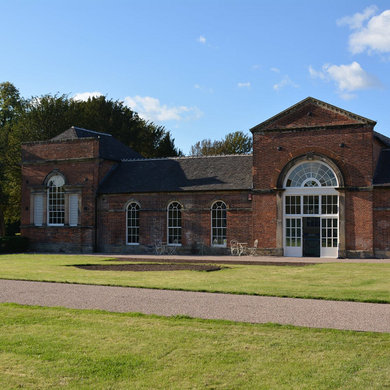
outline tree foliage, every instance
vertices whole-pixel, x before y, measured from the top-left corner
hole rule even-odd
[[[190,155],[195,156],[223,155],[228,154],[246,154],[251,153],[252,149],[252,138],[241,131],[235,131],[237,132],[228,133],[222,140],[218,140],[204,139],[202,141],[198,141],[195,145],[191,146]]]
[[[4,235],[5,226],[4,221],[13,222],[20,220],[21,156],[21,142],[47,140],[54,137],[71,127],[75,126],[111,134],[116,138],[145,157],[164,157],[181,155],[180,151],[175,147],[174,140],[165,128],[144,120],[120,101],[115,101],[103,96],[90,98],[86,101],[77,101],[65,95],[46,95],[25,99],[21,97],[19,91],[11,82],[0,83],[0,236]]]

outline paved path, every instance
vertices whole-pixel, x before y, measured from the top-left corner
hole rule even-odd
[[[379,304],[302,299],[267,297],[224,294],[191,292],[115,287],[70,284],[5,280],[0,280],[0,302],[11,302],[29,305],[52,306],[60,306],[81,309],[99,309],[116,312],[137,312],[167,316],[180,315],[209,319],[222,319],[255,323],[264,323],[268,322],[320,328],[346,329],[363,331],[390,332],[390,304]]]

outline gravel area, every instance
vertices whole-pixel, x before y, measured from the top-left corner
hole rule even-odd
[[[319,328],[345,329],[363,331],[385,332],[390,333],[390,304],[381,304],[301,299],[192,292],[115,287],[54,283],[7,280],[0,280],[0,302],[11,302],[29,305],[50,306],[60,306],[81,309],[100,309],[115,312],[138,312],[165,316],[180,315],[209,319],[221,319],[254,323],[265,323],[269,322]]]

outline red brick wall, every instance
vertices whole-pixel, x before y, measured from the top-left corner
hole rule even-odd
[[[311,152],[326,156],[332,160],[339,167],[344,179],[346,188],[363,187],[366,191],[346,191],[345,203],[346,207],[346,248],[349,253],[358,252],[365,252],[364,255],[370,256],[373,252],[373,198],[371,187],[374,167],[373,162],[373,132],[371,126],[353,128],[325,129],[274,131],[254,134],[254,190],[267,190],[277,187],[278,179],[284,167],[293,159]],[[254,237],[261,236],[265,247],[276,247],[276,197],[273,193],[268,195],[260,194],[254,197],[254,212],[253,225]],[[339,146],[344,143],[344,147]]]
[[[386,256],[390,257],[390,188],[374,188],[374,226],[375,238],[374,242],[376,254],[380,256]]]
[[[85,138],[85,139],[68,140],[58,141],[47,141],[22,144],[22,161],[26,162],[51,160],[54,159],[58,160],[62,159],[83,158],[94,158],[98,157],[99,151],[99,141],[96,139]]]
[[[92,251],[94,247],[95,235],[95,196],[99,181],[99,159],[98,140],[82,139],[66,141],[26,144],[22,146],[23,161],[22,166],[21,230],[21,234],[29,238],[33,248],[39,248],[43,250],[84,251]],[[80,209],[80,222],[78,227],[61,226],[57,227],[46,227],[46,209],[44,213],[44,227],[34,227],[32,217],[31,194],[37,189],[42,190],[47,176],[55,170],[64,175],[66,181],[65,185],[69,190],[78,192],[81,198]]]
[[[227,214],[227,242],[233,239],[249,243],[253,241],[251,227],[252,216],[251,211],[252,204],[248,197],[248,192],[232,192],[200,193],[169,193],[101,195],[99,201],[98,242],[102,250],[126,249],[126,216],[125,207],[129,201],[136,201],[141,205],[140,216],[140,244],[144,246],[153,246],[157,240],[167,241],[167,207],[170,202],[177,201],[182,204],[182,247],[189,250],[197,243],[201,242],[209,248],[211,239],[211,223],[210,208],[214,201],[223,200],[226,204],[228,209]]]
[[[339,166],[344,176],[346,186],[370,186],[372,181],[373,169],[373,136],[371,127],[363,128],[345,128],[334,130],[287,131],[281,132],[268,132],[264,134],[254,133],[254,189],[261,189],[275,188],[279,176],[284,166],[292,159],[310,152],[318,153],[328,156]],[[339,146],[343,143],[344,147]]]

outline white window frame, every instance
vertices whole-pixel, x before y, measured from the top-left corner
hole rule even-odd
[[[181,246],[182,244],[182,213],[183,207],[181,203],[177,201],[173,201],[168,204],[167,211],[167,245],[170,246]],[[171,240],[171,231],[174,231],[174,229],[179,229],[180,233],[178,242],[170,242]],[[175,218],[177,219],[170,218],[170,212],[173,208],[172,209],[173,205],[177,205],[176,210],[178,210],[180,217],[181,218]],[[170,223],[172,220],[180,221],[180,226],[174,225],[171,226]],[[177,236],[174,233],[173,237]],[[176,240],[175,238],[174,241]]]
[[[66,210],[64,185],[65,181],[63,176],[59,174],[54,174],[56,175],[51,176],[47,183],[47,226],[65,226],[65,216]],[[62,213],[62,219],[61,217],[62,222],[58,223],[50,223],[52,213]],[[60,205],[56,204],[52,205],[51,201],[59,199],[63,200]],[[50,184],[55,181],[58,181],[58,184],[61,183],[61,185],[55,185],[51,186]],[[53,194],[53,190],[55,188],[55,193]],[[53,195],[56,196],[53,198]]]
[[[320,257],[329,257],[338,258],[338,249],[340,241],[340,236],[339,205],[340,197],[336,187],[321,187],[316,178],[309,177],[301,183],[301,187],[287,187],[286,185],[290,175],[295,168],[299,165],[305,164],[308,161],[305,161],[292,167],[289,171],[284,181],[283,208],[283,237],[284,255],[294,257],[303,257],[303,217],[320,217]],[[322,220],[331,218],[332,219],[337,219],[337,247],[322,247]],[[300,219],[301,233],[300,241],[301,245],[300,247],[295,247],[287,246],[286,234],[287,232],[287,219]],[[337,213],[322,213],[322,196],[330,196],[328,195],[337,196]],[[318,196],[318,213],[312,214],[305,214],[303,204],[304,196]],[[286,196],[300,196],[300,213],[292,214],[286,214]],[[318,182],[319,186],[317,187],[304,187],[305,183],[311,180]],[[322,161],[316,161],[314,162],[318,162],[329,168],[333,173],[336,179],[338,186],[338,181],[337,176],[332,168]]]
[[[213,203],[210,210],[211,228],[211,246],[216,247],[227,247],[227,238],[226,240],[227,234],[227,206],[225,202],[221,200],[218,200],[214,202]],[[224,221],[225,221],[224,226],[214,226],[214,221],[217,220],[223,221],[223,217],[218,217],[218,213],[216,218],[214,218],[213,215],[214,212],[217,212],[222,209],[218,209],[214,207],[219,203],[224,205],[224,209],[225,214]],[[218,243],[218,236],[214,236],[214,229],[221,230],[225,232],[222,236],[224,241],[222,244]],[[217,240],[216,244],[214,241],[216,238]]]
[[[140,245],[139,240],[140,240],[140,236],[139,232],[140,228],[140,213],[141,207],[139,203],[135,201],[129,201],[126,207],[126,245],[135,246]],[[132,229],[136,229],[137,232],[135,236],[137,238],[137,242],[129,242],[129,231],[130,227]],[[131,220],[135,220],[139,223],[137,225],[133,225],[129,226],[129,212],[136,212],[136,218],[131,218]],[[130,209],[134,204],[136,207],[136,209]]]

